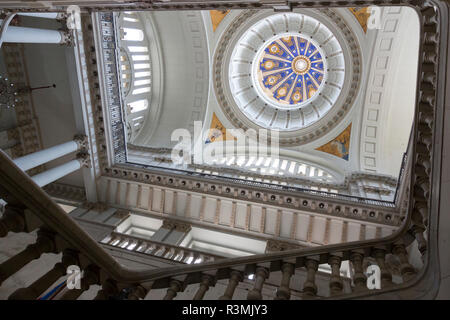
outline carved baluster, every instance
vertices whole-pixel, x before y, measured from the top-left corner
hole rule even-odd
[[[148,246],[148,243],[144,241],[142,241],[139,246],[139,248],[138,246],[136,250],[137,252],[141,252],[143,253],[147,250]]]
[[[167,248],[166,251],[167,252],[164,256],[165,258],[173,260],[173,259],[175,256],[176,252],[175,248]]]
[[[343,283],[340,274],[341,258],[338,256],[331,256],[328,261],[328,263],[331,267],[331,277],[329,286],[330,288],[330,293],[331,295],[335,295],[341,293],[343,289]]]
[[[125,237],[121,237],[120,241],[119,242],[116,246],[120,248],[123,248],[124,244],[129,243],[129,239]]]
[[[183,262],[187,264],[188,264],[188,260],[189,262],[192,257],[192,259],[190,263],[193,263],[194,261],[194,254],[191,252],[187,253],[184,256]]]
[[[118,246],[118,243],[119,245],[121,241],[121,237],[117,235],[114,235],[108,242],[107,244],[113,246]],[[120,241],[114,245],[113,243],[117,241],[118,240]]]
[[[145,285],[140,284],[133,287],[131,292],[128,296],[128,300],[137,300],[144,299],[151,287],[151,285],[152,284],[143,286]]]
[[[192,264],[196,264],[196,261],[200,258],[200,254],[196,252],[195,253],[194,251],[193,256]]]
[[[290,282],[291,278],[295,271],[294,264],[290,263],[283,263],[282,268],[281,266],[282,276],[280,286],[276,293],[276,297],[275,300],[289,300],[290,298]]]
[[[37,298],[44,292],[61,277],[66,274],[66,270],[69,265],[78,265],[78,255],[75,251],[67,250],[63,252],[62,262],[56,263],[54,267],[49,271],[41,277],[35,281],[29,286],[25,288],[21,288],[17,290],[10,295],[8,299],[11,300],[33,300]]]
[[[164,250],[162,252],[161,256],[162,258],[166,258],[169,259],[170,257],[171,256],[167,254],[170,253],[171,249],[170,247],[166,246],[164,246]]]
[[[140,244],[140,241],[136,240],[133,240],[132,242],[128,244],[125,248],[128,250],[133,251],[135,251]],[[134,245],[133,247],[131,246]]]
[[[155,245],[156,244],[152,244],[146,249],[145,253],[150,255],[154,255],[154,253],[155,253],[159,250],[159,246]]]
[[[425,255],[427,248],[427,242],[423,234],[425,230],[425,229],[423,226],[419,225],[413,225],[411,229],[414,235],[418,245],[418,248],[423,257]]]
[[[363,261],[364,257],[363,254],[357,252],[353,252],[351,255],[350,259],[353,265],[354,271],[353,281],[355,286],[354,286],[353,290],[357,292],[366,290],[367,288],[367,279],[365,275],[364,274],[363,265]]]
[[[83,271],[83,276],[80,281],[80,289],[76,289],[76,288],[69,290],[66,292],[64,294],[60,299],[61,300],[75,300],[85,291],[89,290],[90,286],[98,283],[99,281],[99,272],[98,267],[92,265],[88,267]]]
[[[173,258],[173,260],[177,261],[182,262],[184,257],[184,250],[180,248],[177,248],[177,249]]]
[[[0,284],[6,279],[26,265],[33,260],[38,259],[43,253],[52,252],[55,250],[54,238],[52,234],[40,231],[37,238],[36,243],[32,244],[28,246],[22,251],[1,264],[0,265]]]
[[[209,288],[214,282],[214,277],[213,277],[210,275],[203,275],[202,278],[202,282],[201,280],[200,286],[195,295],[193,299],[194,300],[202,300],[206,292]]]
[[[180,246],[176,251],[176,253],[174,257],[174,260],[179,262],[183,262],[183,258],[184,259],[186,254],[185,250],[183,250]]]
[[[116,281],[112,279],[106,279],[102,284],[102,288],[98,292],[94,300],[107,300],[112,296],[119,294],[119,289],[118,289]]]
[[[318,269],[318,264],[317,260],[307,259],[306,264],[307,274],[307,278],[304,284],[303,291],[303,299],[309,299],[315,297],[317,293],[317,287],[315,283],[315,275]]]
[[[243,276],[242,272],[236,270],[232,270],[230,274],[230,278],[226,289],[224,295],[223,295],[218,299],[221,300],[231,300],[233,296],[235,289],[239,283],[239,282],[243,280]]]
[[[0,238],[6,236],[10,231],[15,233],[21,232],[25,230],[25,221],[23,215],[23,210],[13,207],[6,205],[4,214],[0,219]]]
[[[411,279],[415,274],[415,270],[411,264],[410,264],[407,256],[407,252],[404,244],[400,243],[401,244],[395,244],[393,248],[393,254],[397,256],[399,259],[401,263],[400,268],[400,272],[402,276],[403,280],[403,282],[405,282]]]
[[[375,249],[374,252],[374,257],[380,269],[381,273],[381,287],[384,288],[392,284],[392,276],[390,272],[386,266],[385,261],[386,251],[383,249]]]
[[[163,300],[172,300],[177,294],[179,292],[183,289],[183,284],[181,281],[173,279],[173,280],[170,281],[170,285],[165,296],[164,296]]]
[[[269,275],[269,271],[267,268],[263,267],[257,267],[256,270],[255,277],[255,281],[254,288],[248,292],[247,299],[248,300],[260,300],[262,299],[262,295],[261,291],[265,281],[268,277]]]
[[[127,249],[133,251],[137,251],[137,249],[141,246],[142,242],[143,241],[135,240],[133,242],[134,246],[130,248],[130,246],[127,246]]]

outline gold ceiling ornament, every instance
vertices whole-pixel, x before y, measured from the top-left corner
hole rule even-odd
[[[349,8],[349,9],[356,18],[361,26],[365,33],[367,32],[367,23],[371,13],[370,12],[369,7],[360,7],[358,8]]]
[[[222,21],[225,17],[230,11],[231,10],[210,10],[211,21],[212,23],[214,33],[215,32],[217,28]]]
[[[205,144],[209,144],[210,143],[219,141],[236,140],[234,136],[227,132],[227,130],[223,125],[216,115],[214,112],[212,118],[210,127],[208,137],[205,142]]]
[[[349,161],[349,148],[350,144],[351,128],[352,124],[350,123],[348,127],[341,132],[338,136],[329,142],[323,145],[316,149],[316,150],[328,153],[345,160]]]

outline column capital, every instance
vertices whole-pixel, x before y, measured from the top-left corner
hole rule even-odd
[[[87,150],[88,148],[88,140],[86,135],[82,134],[76,134],[73,139],[78,145],[79,150],[83,150],[83,149]]]
[[[65,24],[67,19],[69,15],[68,13],[64,12],[61,12],[57,13],[57,15],[55,19],[61,23]]]
[[[90,168],[90,157],[89,153],[85,151],[80,151],[82,152],[77,153],[76,157],[80,162],[82,167]]]
[[[74,47],[74,42],[73,31],[70,29],[61,29],[63,30],[59,30],[61,36],[61,40],[59,44],[62,45]]]

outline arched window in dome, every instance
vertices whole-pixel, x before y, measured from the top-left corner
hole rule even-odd
[[[125,28],[127,27],[123,28],[123,35],[122,40],[131,41],[143,41],[144,39],[144,35],[142,30],[141,29],[131,28]]]
[[[131,134],[128,134],[128,140],[132,141],[144,125],[146,117],[151,101],[152,82],[151,61],[151,51],[149,47],[149,41],[144,31],[144,26],[141,17],[137,12],[126,12],[119,14],[119,23],[120,33],[122,36],[119,43],[120,47],[120,54],[119,58],[121,78],[123,103],[126,108],[126,112],[127,130],[131,130]]]
[[[127,104],[130,111],[130,113],[135,113],[146,110],[148,107],[148,100],[146,99],[142,99]]]
[[[128,50],[133,53],[141,52],[140,53],[148,52],[148,47],[146,46],[128,46]]]
[[[267,157],[263,157],[239,155],[212,159],[212,163],[206,167],[213,167],[222,168],[227,167],[234,170],[233,176],[252,181],[260,181],[284,185],[287,185],[286,179],[294,180],[298,178],[305,180],[315,181],[323,183],[336,183],[337,179],[333,174],[322,168],[317,167],[316,165],[304,163],[296,160]],[[197,166],[196,171],[206,173],[208,171],[205,167]],[[327,189],[328,192],[334,192],[330,189]]]

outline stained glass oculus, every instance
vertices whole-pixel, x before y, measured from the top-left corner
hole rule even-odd
[[[324,80],[325,71],[324,58],[319,47],[310,40],[298,35],[285,35],[276,38],[271,41],[265,46],[257,57],[256,76],[257,85],[264,95],[270,102],[274,102],[282,107],[296,107],[306,102],[315,96]]]

